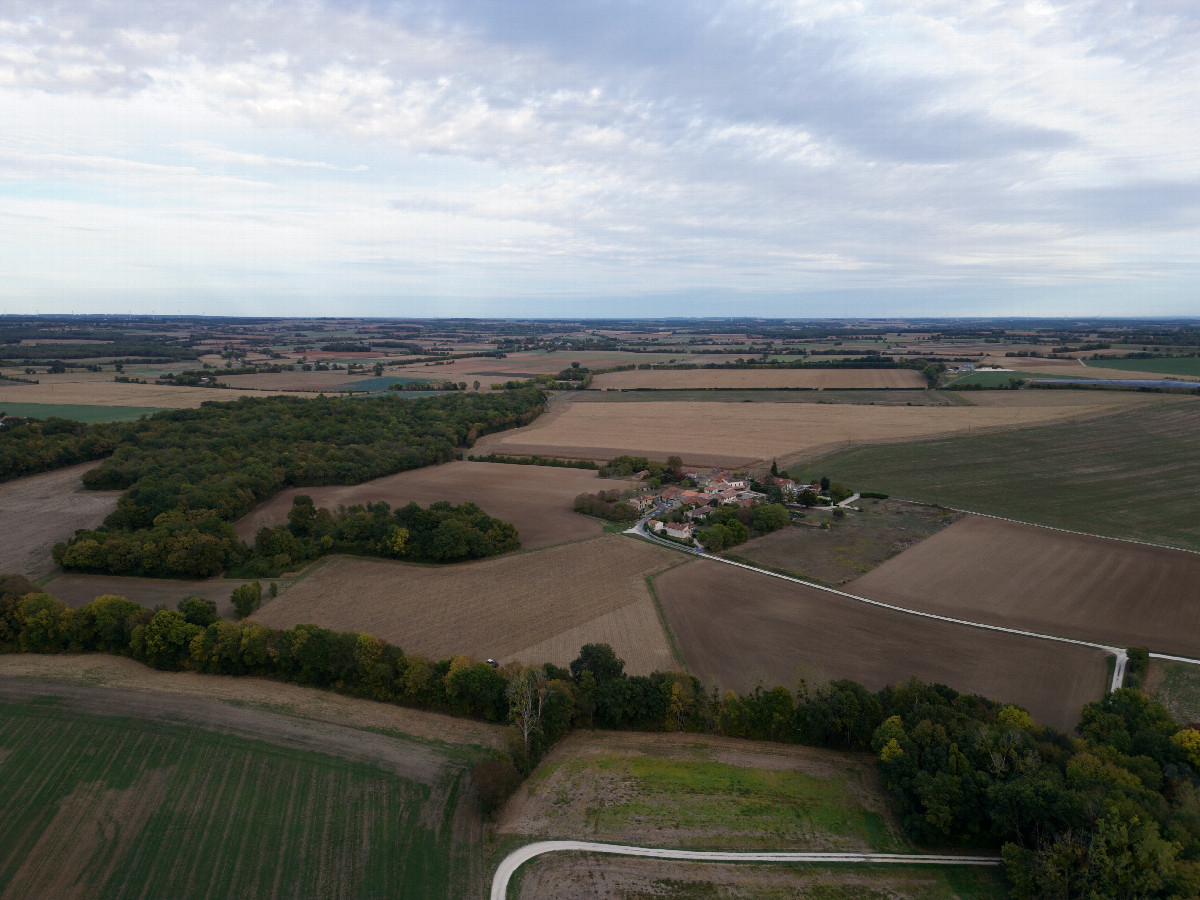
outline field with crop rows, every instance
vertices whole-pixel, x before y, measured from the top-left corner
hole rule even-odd
[[[800,475],[828,475],[855,487],[887,492],[893,496],[929,502],[1094,534],[1153,542],[1200,551],[1200,518],[1196,514],[1195,498],[1200,495],[1200,466],[1196,465],[1200,436],[1200,401],[1172,397],[1143,408],[1086,420],[990,434],[954,437],[893,446],[864,447],[826,457],[800,471]],[[997,392],[1004,397],[1027,392]],[[1159,395],[1132,394],[1136,397],[1164,397]]]
[[[810,685],[847,677],[874,689],[913,677],[1026,707],[1038,721],[1064,730],[1075,726],[1082,704],[1099,699],[1105,687],[1105,656],[1101,651],[976,629],[882,609],[763,574],[709,561],[695,560],[656,577],[655,588],[690,671],[705,683],[745,691],[761,680],[763,686],[794,686],[800,677]]]
[[[1080,391],[1049,401],[1038,398],[1025,402],[995,403],[988,400],[968,406],[940,407],[851,406],[786,403],[715,403],[671,402],[626,404],[575,402],[568,398],[554,403],[549,412],[527,427],[483,437],[474,452],[608,460],[620,454],[638,454],[661,460],[678,453],[686,464],[741,466],[761,460],[808,458],[840,448],[873,443],[911,441],[933,436],[1023,427],[1085,415],[1144,401],[1135,393],[1132,400],[1118,394]],[[1031,395],[1043,392],[1011,392]]]
[[[400,772],[342,757],[160,721],[87,714],[43,697],[0,703],[0,773],[5,788],[0,797],[0,896],[72,898],[187,897],[280,897],[352,896],[463,897],[479,877],[472,832],[454,829],[463,769],[452,765],[439,773]]]
[[[853,593],[906,608],[1123,647],[1144,645],[1155,652],[1200,657],[1200,603],[1196,603],[1200,574],[1200,554],[1108,540],[974,516],[969,516],[859,578],[845,589]]]
[[[662,627],[643,630],[625,627],[614,613],[650,598],[644,578],[675,563],[679,557],[669,550],[614,534],[536,551],[447,566],[420,566],[388,561],[339,557],[314,567],[313,572],[255,613],[254,620],[277,629],[310,622],[332,629],[366,631],[401,647],[404,651],[436,659],[463,653],[477,658],[518,659],[528,663],[551,661],[566,666],[577,654],[582,642],[610,642],[631,673],[646,674],[668,657]],[[565,631],[588,639],[568,647],[554,640]],[[535,658],[530,651],[542,652],[557,646],[559,655]]]
[[[706,389],[759,388],[851,389],[858,388],[881,389],[926,389],[927,383],[922,373],[909,369],[756,369],[634,370],[602,374],[593,378],[592,389],[663,389],[702,388]]]
[[[1130,373],[1148,373],[1152,375],[1181,377],[1193,379],[1200,378],[1200,356],[1153,359],[1120,359],[1090,360],[1084,361],[1087,368],[1105,372],[1105,377],[1131,377]]]

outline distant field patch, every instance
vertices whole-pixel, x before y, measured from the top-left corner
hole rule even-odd
[[[228,619],[236,619],[230,597],[233,590],[248,581],[216,578],[204,581],[185,581],[181,580],[81,574],[60,574],[44,584],[43,589],[73,608],[78,608],[104,594],[116,594],[151,609],[163,604],[174,610],[180,600],[195,596],[214,601],[218,615]]]
[[[126,383],[107,380],[51,381],[39,375],[39,385],[17,384],[0,386],[0,405],[5,407],[10,403],[29,403],[71,407],[104,406],[144,409],[198,408],[205,401],[232,401],[243,395],[241,391],[194,387],[182,387],[149,383]]]
[[[899,497],[967,509],[1062,528],[1200,550],[1200,517],[1196,516],[1195,497],[1200,495],[1200,466],[1196,465],[1200,436],[1200,401],[1171,398],[1143,408],[1079,421],[989,434],[945,438],[897,446],[864,447],[834,454],[802,469],[802,475],[828,475],[851,485],[866,485]],[[996,396],[1019,402],[1023,393],[1058,394],[1060,392],[998,392]]]
[[[277,629],[310,622],[334,629],[364,631],[383,638],[409,652],[436,659],[464,652],[476,658],[518,658],[529,663],[549,661],[566,666],[578,653],[579,646],[561,648],[559,657],[534,659],[528,654],[566,631],[582,637],[592,633],[615,637],[613,628],[580,628],[649,598],[644,578],[675,563],[678,556],[672,551],[621,536],[606,535],[593,539],[532,552],[442,567],[408,565],[396,562],[338,557],[323,565],[255,613],[254,620]],[[634,674],[645,674],[666,656],[665,637],[659,627],[631,634],[632,644],[610,641]]]
[[[913,677],[1026,707],[1037,720],[1064,730],[1074,727],[1083,704],[1101,697],[1106,657],[1101,651],[982,630],[913,616],[837,597],[817,589],[711,561],[695,560],[665,572],[653,581],[670,626],[690,669],[705,685],[718,684],[722,689],[749,690],[756,684],[794,686],[801,677],[811,686],[831,679],[850,678],[874,690]]]
[[[1098,370],[1097,374],[1106,370],[1118,370],[1127,377],[1129,372],[1181,376],[1191,378],[1200,378],[1200,357],[1177,357],[1173,358],[1147,359],[1120,359],[1086,360],[1085,364],[1088,368]]]
[[[1200,603],[1195,602],[1200,578],[1200,555],[1060,532],[971,515],[854,581],[847,591],[910,609],[1124,647],[1145,645],[1155,652],[1200,657]]]
[[[8,415],[41,419],[57,417],[88,423],[96,423],[130,421],[162,411],[161,407],[126,407],[73,405],[69,404],[27,403],[3,401],[0,405],[0,411]]]
[[[807,512],[804,522],[768,534],[736,547],[724,554],[754,564],[832,585],[840,585],[857,578],[886,560],[914,546],[958,519],[960,515],[933,508],[884,500],[863,500],[855,504],[862,511],[849,513],[841,520],[826,512],[814,510]],[[817,527],[823,522],[828,523],[828,528]]]
[[[922,373],[908,369],[815,369],[727,369],[665,370],[633,370],[603,374],[595,377],[591,387],[598,389],[675,389],[698,388],[708,389],[751,388],[807,388],[815,390],[857,388],[882,389],[926,389],[927,383]]]
[[[0,884],[4,897],[106,897],[365,896],[458,897],[453,870],[470,870],[475,847],[450,832],[461,769],[444,779],[404,777],[362,762],[156,720],[89,715],[41,699],[0,703],[0,747],[6,750],[0,799]]]
[[[594,402],[623,403],[649,402],[778,403],[838,404],[900,406],[949,406],[972,405],[963,395],[946,391],[845,390],[761,389],[640,389],[635,391],[600,391],[590,390],[570,396],[573,403]]]
[[[384,501],[397,508],[413,501],[423,506],[443,500],[456,504],[473,501],[490,515],[516,524],[524,549],[534,548],[600,535],[601,525],[572,511],[574,498],[581,493],[626,486],[619,480],[598,481],[594,470],[458,461],[436,466],[417,469],[354,486],[309,487],[289,489],[271,498],[243,517],[236,525],[240,538],[251,542],[259,528],[284,523],[296,494],[311,495],[316,505],[334,509],[340,505]]]
[[[475,452],[607,460],[622,454],[635,454],[663,460],[676,453],[689,465],[746,465],[760,460],[808,458],[843,447],[882,442],[900,442],[977,430],[1019,428],[1125,405],[1130,401],[1095,392],[1089,401],[1067,396],[1052,404],[1036,399],[1027,404],[938,407],[883,407],[786,403],[722,403],[671,402],[630,404],[575,402],[571,399],[560,400],[530,426],[482,438]]]

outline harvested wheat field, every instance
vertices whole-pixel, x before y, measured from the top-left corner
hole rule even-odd
[[[608,373],[596,376],[591,384],[594,389],[726,389],[750,388],[781,389],[926,389],[927,381],[920,372],[909,369],[815,369],[756,369],[636,370]]]
[[[95,528],[115,507],[121,492],[96,492],[83,490],[81,478],[84,473],[100,463],[93,462],[22,478],[0,484],[0,521],[5,523],[3,538],[0,542],[0,573],[42,576],[56,569],[49,551],[54,544],[72,536],[77,529]]]
[[[697,560],[668,571],[654,580],[669,625],[680,646],[690,671],[706,684],[747,691],[760,679],[764,685],[794,686],[799,676],[812,683],[841,678],[856,680],[872,690],[912,677],[1026,707],[1039,722],[1067,730],[1075,725],[1082,705],[1100,698],[1105,687],[1105,654],[1098,650],[960,626],[875,607],[792,582],[714,562]]]
[[[251,542],[259,528],[284,522],[296,494],[308,494],[316,505],[333,509],[340,505],[385,501],[395,508],[414,500],[423,506],[443,499],[453,503],[474,502],[492,516],[516,524],[524,549],[536,548],[600,535],[602,528],[596,521],[573,512],[573,499],[581,493],[626,487],[625,482],[612,480],[599,481],[594,470],[461,461],[417,469],[357,485],[292,489],[278,494],[251,511],[236,524],[240,538]]]
[[[0,386],[0,402],[20,402],[54,404],[150,407],[179,409],[197,408],[205,401],[231,401],[247,394],[243,391],[167,385],[84,380],[51,382],[42,377],[39,384],[17,384]],[[273,393],[289,393],[284,390]]]
[[[253,620],[281,629],[300,623],[313,623],[336,630],[369,632],[401,647],[404,651],[436,659],[464,653],[477,658],[529,659],[526,651],[573,629],[585,643],[601,639],[582,626],[650,598],[644,578],[673,564],[679,557],[672,551],[614,534],[538,551],[449,566],[414,566],[397,562],[336,557],[259,609]],[[665,657],[665,638],[661,628],[620,630],[614,622],[598,624],[633,673],[639,673],[639,660],[649,663]],[[578,654],[579,645],[557,658],[541,660],[566,665]]]
[[[180,600],[195,596],[214,601],[218,615],[226,619],[236,619],[230,597],[233,590],[248,582],[244,580],[226,580],[218,578],[200,581],[80,574],[62,574],[43,585],[45,591],[60,599],[73,608],[78,608],[102,595],[114,593],[149,609],[164,604],[173,610]]]
[[[1156,652],[1200,657],[1200,554],[1068,533],[970,515],[849,584],[848,592],[912,609],[1124,647],[1145,646]]]
[[[1051,406],[1040,400],[1030,404],[935,407],[899,407],[772,403],[661,402],[657,403],[594,403],[562,401],[528,427],[487,436],[478,443],[476,453],[525,454],[604,460],[623,454],[644,455],[661,460],[678,453],[686,464],[739,466],[774,458],[809,458],[849,446],[914,440],[931,437],[1021,427],[1071,419],[1129,405],[1127,401],[1093,393],[1090,404],[1072,398]]]

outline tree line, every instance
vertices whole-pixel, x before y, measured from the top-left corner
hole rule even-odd
[[[163,577],[204,578],[244,562],[253,554],[236,536],[233,521],[285,487],[359,483],[405,470],[449,461],[483,434],[529,423],[542,411],[545,397],[538,389],[403,399],[392,396],[363,398],[243,398],[227,403],[205,403],[198,409],[169,411],[119,427],[117,445],[106,461],[84,475],[84,485],[91,489],[125,491],[100,529],[82,532],[53,548],[54,560],[65,568],[107,573]],[[0,448],[8,438],[0,430]]]
[[[229,573],[235,577],[269,577],[310,562],[325,554],[350,553],[421,562],[445,563],[481,558],[520,549],[519,535],[516,526],[490,516],[472,502],[455,506],[442,500],[422,509],[415,501],[393,511],[386,501],[342,507],[335,511],[315,507],[309,495],[295,496],[286,524],[259,529],[247,560]]]
[[[266,677],[505,724],[508,749],[476,769],[475,781],[485,808],[495,808],[554,742],[576,727],[709,733],[844,749],[871,749],[908,835],[920,844],[1002,848],[1014,897],[1117,897],[1184,898],[1200,894],[1200,731],[1177,724],[1166,709],[1135,688],[1123,688],[1084,708],[1076,737],[1037,724],[1023,709],[914,680],[872,692],[852,681],[721,693],[682,671],[631,676],[608,644],[586,644],[567,669],[551,664],[499,668],[461,656],[433,661],[363,633],[336,632],[307,624],[277,631],[254,623],[211,621],[205,603],[151,611],[118,596],[105,595],[74,611],[21,578],[0,579],[0,652],[102,652],[128,656],[160,669]]]
[[[92,425],[56,417],[38,420],[8,415],[4,420],[4,427],[0,429],[0,482],[104,458],[112,453],[121,443],[125,430],[121,425],[104,423]]]

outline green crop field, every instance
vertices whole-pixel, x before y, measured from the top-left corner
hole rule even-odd
[[[52,416],[87,423],[132,421],[163,410],[156,408],[99,406],[95,405],[84,405],[0,402],[0,411],[9,415],[44,419]]]
[[[455,838],[451,828],[463,768],[451,765],[436,785],[403,778],[368,764],[188,726],[73,712],[53,697],[32,701],[0,703],[0,892],[6,896],[169,897],[462,897],[468,872],[478,871],[478,848]]]
[[[1200,357],[1175,357],[1173,358],[1147,359],[1110,359],[1085,361],[1085,366],[1098,368],[1182,376],[1200,376]]]
[[[1012,381],[1035,378],[1052,378],[1056,376],[1044,375],[1036,375],[1022,371],[974,371],[952,379],[948,383],[958,386],[973,384],[978,384],[985,388],[1000,387],[1008,387]]]
[[[1200,551],[1200,519],[1195,512],[1195,498],[1200,492],[1200,467],[1196,464],[1200,435],[1200,402],[1184,400],[1078,422],[979,435],[854,449],[830,455],[791,473],[808,479],[825,475],[858,489],[888,492],[893,497],[918,500],[1094,534],[1145,541]]]

